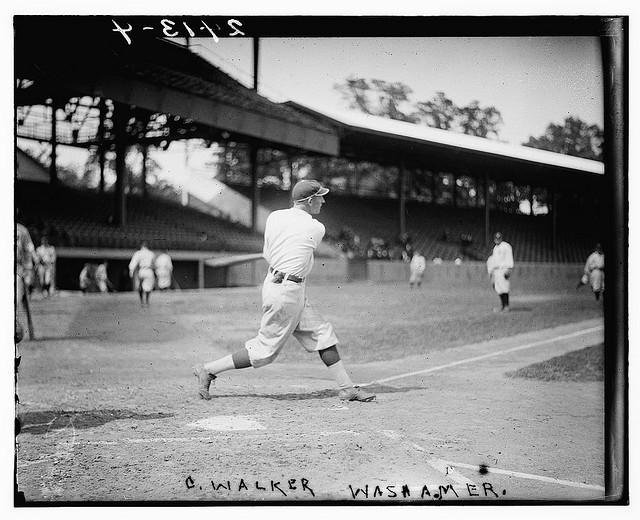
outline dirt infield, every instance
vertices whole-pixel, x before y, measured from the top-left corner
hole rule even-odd
[[[553,357],[603,342],[602,311],[585,293],[513,294],[513,313],[493,314],[491,292],[409,292],[406,287],[355,285],[344,287],[309,287],[313,299],[336,327],[348,368],[356,380],[378,394],[376,403],[341,403],[322,363],[292,343],[272,366],[220,375],[212,401],[197,400],[190,366],[236,349],[255,332],[260,317],[258,288],[154,294],[151,308],[140,308],[133,293],[101,296],[62,296],[33,304],[38,340],[21,343],[17,412],[23,428],[17,438],[17,480],[28,504],[70,502],[88,503],[141,501],[262,503],[299,501],[424,503],[532,500],[590,501],[604,497],[603,382],[546,382],[509,377],[504,374]]]

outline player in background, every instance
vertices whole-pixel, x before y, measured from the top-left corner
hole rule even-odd
[[[52,287],[56,287],[54,281],[57,256],[55,247],[48,242],[48,238],[45,236],[41,238],[41,245],[35,250],[36,256],[36,261],[38,277],[41,288],[46,297],[50,296]]]
[[[155,258],[155,271],[157,279],[158,290],[166,290],[171,288],[173,277],[173,266],[172,261],[167,251],[165,250]]]
[[[306,280],[313,267],[314,253],[325,234],[325,226],[311,216],[320,213],[326,194],[330,191],[313,180],[302,180],[295,185],[292,191],[293,208],[272,212],[267,219],[265,228],[263,254],[269,265],[262,289],[262,304],[263,314],[258,335],[247,341],[243,349],[214,361],[192,367],[198,380],[198,392],[201,399],[210,399],[209,387],[219,373],[233,369],[258,368],[273,362],[289,337],[294,336],[308,352],[317,351],[339,388],[339,399],[347,401],[373,402],[375,396],[354,385],[341,360],[337,347],[338,342],[331,324],[323,319],[306,296]]]
[[[423,277],[426,267],[426,260],[421,251],[417,249],[411,259],[410,266],[410,279],[409,281],[411,290],[415,286],[420,287],[422,282]]]
[[[146,241],[143,241],[139,250],[134,253],[129,265],[129,275],[134,281],[134,288],[138,291],[141,305],[149,305],[150,294],[154,287],[155,283],[155,276],[154,272],[155,266],[155,254],[149,250]]]
[[[513,254],[511,245],[503,240],[502,233],[498,232],[494,234],[494,246],[492,254],[487,261],[487,270],[495,291],[500,296],[501,308],[494,308],[494,312],[509,311],[510,278],[514,264]]]
[[[79,286],[81,291],[85,294],[91,290],[91,285],[93,284],[94,272],[90,263],[85,263],[79,275]]]
[[[105,293],[109,291],[109,290],[114,291],[113,285],[108,277],[108,262],[105,260],[95,268],[95,277],[98,288],[101,293]]]
[[[590,284],[596,300],[600,300],[600,295],[604,295],[604,255],[601,244],[597,243],[593,251],[586,260],[582,278],[578,286],[579,287],[588,283]]]
[[[29,296],[27,283],[25,276],[33,266],[35,258],[35,249],[28,230],[24,225],[17,223],[16,226],[15,258],[16,266],[16,275],[15,280],[16,284],[15,317],[15,343],[19,343],[24,338],[24,330],[18,318],[18,311],[21,305],[29,303],[25,301]]]

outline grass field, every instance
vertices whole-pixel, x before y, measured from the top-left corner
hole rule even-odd
[[[511,373],[506,374],[511,377],[520,377],[545,381],[574,381],[579,382],[604,380],[604,343],[583,349],[550,359],[543,362],[534,364]]]
[[[602,497],[604,453],[602,382],[573,377],[528,379],[529,371],[552,365],[582,373],[602,342],[602,306],[585,292],[513,293],[511,313],[493,313],[498,298],[490,289],[410,290],[406,286],[359,284],[308,287],[308,295],[336,330],[345,363],[356,381],[365,384],[379,396],[375,403],[341,404],[326,370],[316,355],[306,353],[293,339],[273,364],[260,370],[225,373],[219,377],[212,401],[197,400],[191,365],[237,350],[256,332],[260,318],[260,288],[242,288],[152,294],[151,308],[141,308],[135,294],[65,295],[32,303],[37,340],[21,342],[17,413],[23,427],[18,439],[17,480],[27,502],[234,501],[245,503],[298,500],[389,501],[428,500],[421,487],[430,486],[429,500],[443,500],[438,486],[453,486],[460,494],[448,493],[447,500],[595,500]],[[297,481],[297,488],[289,491],[254,485],[244,490],[242,482]],[[352,490],[379,485],[385,494],[369,498]],[[387,487],[408,485],[414,493],[392,497]],[[478,464],[490,464],[489,475],[477,473]],[[489,493],[482,483],[489,483],[501,493]],[[299,485],[303,476],[314,494]],[[468,484],[485,491],[470,494]]]

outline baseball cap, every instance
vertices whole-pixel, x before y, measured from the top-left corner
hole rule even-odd
[[[306,179],[298,182],[292,189],[292,200],[296,202],[301,201],[316,196],[322,196],[328,194],[329,190],[321,185],[318,181],[314,180]]]

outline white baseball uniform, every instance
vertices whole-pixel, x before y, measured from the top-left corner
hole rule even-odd
[[[107,266],[103,263],[98,265],[95,271],[95,276],[96,282],[101,293],[108,292],[108,279]]]
[[[36,255],[38,263],[38,267],[37,270],[41,286],[47,286],[52,284],[53,280],[53,274],[57,255],[54,246],[50,245],[46,245],[42,244],[36,250]]]
[[[604,254],[594,251],[587,259],[584,270],[584,274],[587,276],[593,292],[600,292],[604,291]]]
[[[135,289],[138,290],[141,285],[143,292],[152,292],[155,282],[154,268],[155,254],[146,247],[142,247],[141,249],[135,252],[129,265],[130,276],[133,277],[137,271],[136,285]]]
[[[173,266],[172,261],[170,257],[167,253],[162,253],[158,255],[155,261],[155,271],[157,279],[158,287],[160,289],[167,289],[171,287]]]
[[[33,262],[33,257],[35,249],[28,230],[24,225],[17,223],[16,226],[15,258],[16,264],[16,307],[20,304],[24,295],[25,285],[29,284],[29,275],[32,270]]]
[[[420,284],[422,280],[423,275],[426,268],[426,261],[425,257],[419,254],[414,254],[411,260],[410,265],[410,284]]]
[[[505,274],[510,273],[514,266],[513,254],[511,245],[503,241],[494,246],[492,255],[487,259],[487,271],[491,278],[495,290],[499,295],[509,293],[510,289],[510,283],[509,279],[505,277]]]
[[[263,315],[258,335],[245,343],[252,366],[256,368],[269,364],[275,359],[289,337],[293,335],[308,352],[324,350],[338,343],[331,324],[323,319],[306,297],[306,278],[312,270],[314,259],[314,252],[319,245],[325,233],[325,226],[308,213],[296,207],[273,212],[266,220],[263,254],[270,267],[263,283],[262,296]],[[290,275],[303,279],[298,283],[288,278]]]

